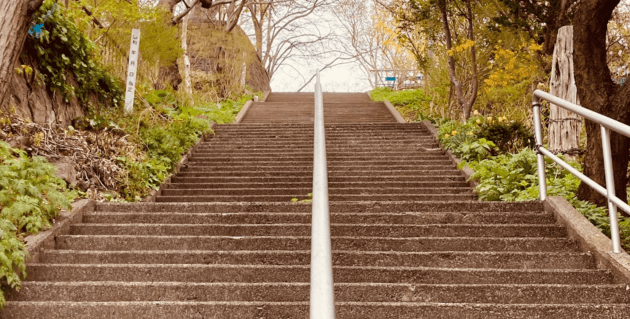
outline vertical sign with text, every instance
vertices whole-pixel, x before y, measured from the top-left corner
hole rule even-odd
[[[135,89],[139,53],[140,29],[132,29],[131,41],[129,57],[129,63],[128,68],[126,85],[125,104],[125,109],[126,113],[130,113],[133,109]]]

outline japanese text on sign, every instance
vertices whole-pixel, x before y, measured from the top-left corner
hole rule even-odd
[[[125,99],[125,112],[130,113],[133,109],[134,97],[137,72],[137,66],[139,46],[140,34],[140,29],[132,29],[131,41],[129,58],[129,62],[127,76],[127,85]]]

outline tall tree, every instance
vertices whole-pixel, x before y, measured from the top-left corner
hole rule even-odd
[[[0,107],[4,105],[8,96],[7,92],[12,76],[15,64],[21,53],[32,19],[32,14],[39,9],[44,0],[4,0],[0,2]]]
[[[465,121],[471,116],[472,109],[477,97],[478,83],[478,79],[474,30],[473,22],[474,18],[471,4],[471,0],[465,0],[465,10],[458,8],[460,13],[467,21],[467,33],[468,41],[463,44],[463,46],[468,46],[470,51],[472,72],[469,86],[467,91],[464,91],[464,86],[462,82],[457,76],[454,50],[451,31],[449,26],[450,22],[449,15],[453,15],[449,12],[447,0],[438,0],[437,4],[442,16],[442,21],[446,42],[446,47],[448,51],[448,66],[449,76],[456,98],[458,104],[462,111],[462,120]]]
[[[619,85],[613,81],[607,62],[607,27],[613,11],[621,0],[582,0],[575,13],[574,20],[574,56],[576,85],[578,89],[578,96],[582,106],[626,124],[630,124],[630,83]],[[604,163],[603,158],[600,125],[586,120],[587,146],[584,162],[584,174],[588,176],[601,185],[605,185]],[[616,195],[623,200],[627,198],[626,191],[630,144],[630,139],[616,133],[611,133],[611,144]],[[599,205],[605,205],[606,199],[582,182],[578,190],[578,198],[591,201]]]
[[[384,83],[385,74],[391,74],[400,79],[407,77],[409,72],[417,70],[417,51],[418,44],[410,40],[403,43],[397,32],[393,17],[383,9],[387,9],[375,1],[355,0],[342,0],[337,2],[333,12],[339,21],[341,26],[339,34],[341,40],[337,46],[339,51],[346,56],[350,57],[357,62],[364,73],[371,87]]]
[[[258,55],[264,65],[270,79],[291,58],[297,55],[306,56],[315,56],[322,53],[309,50],[322,44],[324,40],[329,39],[329,34],[322,35],[320,31],[320,24],[325,21],[320,18],[317,22],[310,20],[316,12],[335,2],[331,0],[282,0],[284,1],[253,2],[247,5],[250,17],[243,26],[247,32],[253,28],[255,45]]]
[[[470,116],[473,106],[476,100],[481,77],[477,51],[476,34],[481,19],[476,13],[479,7],[472,8],[476,2],[469,0],[396,0],[389,6],[390,10],[396,17],[402,30],[408,29],[413,25],[421,28],[430,48],[446,53],[448,75],[451,91],[454,95],[457,108],[454,113],[459,113],[465,122]],[[426,63],[426,58],[420,57],[417,62],[421,65]]]

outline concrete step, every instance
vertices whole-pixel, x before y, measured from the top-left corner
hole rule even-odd
[[[425,212],[454,212],[464,210],[468,212],[510,212],[514,213],[521,212],[543,212],[542,203],[538,201],[522,202],[490,202],[468,201],[436,201],[432,202],[418,201],[393,202],[388,201],[372,201],[368,202],[330,202],[330,213],[377,213],[410,212],[420,213]],[[219,213],[242,212],[311,212],[311,204],[283,203],[190,203],[186,204],[178,203],[108,203],[98,203],[95,211],[118,212],[169,212],[192,213]]]
[[[312,182],[267,182],[253,183],[250,181],[239,183],[228,183],[224,182],[206,183],[171,183],[167,185],[167,189],[239,189],[244,188],[257,189],[266,188],[275,189],[284,187],[289,188],[299,188],[306,189],[312,187]],[[380,182],[329,182],[329,189],[346,188],[356,188],[363,187],[368,189],[373,188],[400,188],[404,189],[415,188],[435,188],[458,187],[467,187],[468,183],[461,181],[445,181],[425,182],[384,181]]]
[[[281,145],[304,144],[313,144],[313,139],[309,138],[297,139],[298,138],[275,139],[240,139],[223,139],[219,138],[213,140],[208,144],[199,145],[199,148],[220,146],[226,144],[234,144],[236,145],[241,144],[257,146],[258,145]],[[378,145],[382,144],[387,145],[417,145],[430,144],[434,145],[438,143],[432,139],[421,139],[411,138],[391,140],[387,140],[364,138],[357,138],[353,139],[341,139],[333,140],[327,139],[325,144],[332,146],[336,145],[355,144],[363,144]]]
[[[356,136],[355,134],[349,134],[345,135],[341,134],[331,134],[326,136],[326,143],[345,142],[353,142],[370,141],[375,143],[394,142],[398,141],[407,143],[412,142],[433,142],[437,141],[433,137],[428,135],[412,134],[388,135],[381,136],[369,135]],[[254,143],[267,142],[289,142],[293,141],[306,142],[312,142],[314,138],[313,135],[301,134],[290,135],[292,134],[283,135],[261,136],[254,134],[245,136],[243,135],[225,136],[219,135],[207,142],[200,143],[200,146],[206,146],[227,141],[250,142]]]
[[[279,164],[292,165],[312,166],[314,159],[306,158],[297,158],[288,156],[271,159],[258,158],[252,157],[245,159],[234,160],[230,159],[222,161],[201,161],[197,159],[192,159],[188,162],[187,167],[204,167],[234,165],[247,165],[274,166]],[[432,160],[425,160],[411,157],[406,159],[394,159],[390,160],[384,159],[363,160],[359,159],[355,160],[343,159],[327,159],[328,168],[336,165],[343,166],[378,166],[387,165],[394,166],[401,165],[430,166],[453,167],[453,163],[442,159]]]
[[[335,285],[335,300],[341,302],[355,301],[372,302],[401,302],[482,303],[519,304],[530,303],[553,304],[616,304],[629,302],[629,295],[625,290],[625,285],[561,285],[527,284],[521,285],[481,284],[471,285],[383,284],[343,283]],[[141,283],[109,282],[29,282],[24,284],[22,293],[15,294],[14,301],[35,301],[39,300],[54,301],[94,302],[115,301],[242,301],[302,302],[309,300],[309,285],[302,283],[263,283],[259,284],[241,283],[189,283],[167,282]]]
[[[204,302],[194,301],[182,302],[170,301],[156,302],[152,301],[128,302],[67,302],[17,301],[8,303],[0,318],[49,318],[54,319],[77,318],[149,318],[161,319],[182,318],[213,318],[217,319],[236,318],[306,318],[309,314],[309,302]],[[417,319],[421,318],[432,319],[460,318],[475,319],[496,319],[511,318],[515,319],[538,318],[574,319],[579,318],[604,319],[624,319],[630,310],[630,305],[624,304],[579,305],[567,304],[542,304],[538,305],[518,304],[511,305],[497,304],[462,303],[383,302],[337,302],[336,307],[337,317],[346,319],[381,318]]]
[[[268,95],[265,101],[269,103],[276,102],[310,102],[314,103],[314,93],[285,93],[283,92],[279,93],[273,92]],[[326,92],[322,94],[324,104],[325,103],[332,103],[330,102],[340,103],[349,101],[358,102],[365,102],[369,103],[372,102],[368,95],[365,93],[332,93]]]
[[[402,135],[400,136],[372,137],[370,136],[355,137],[347,136],[326,136],[326,144],[356,143],[395,144],[405,143],[403,144],[414,143],[436,143],[435,139],[431,137]],[[206,143],[200,144],[199,147],[209,147],[218,144],[230,142],[246,143],[250,144],[273,143],[281,144],[282,143],[312,143],[314,139],[313,136],[288,136],[266,137],[251,136],[251,137],[240,136],[238,137],[217,137]]]
[[[410,164],[394,164],[388,165],[385,163],[363,162],[359,162],[359,164],[343,162],[332,162],[327,165],[330,172],[335,172],[376,171],[379,175],[391,171],[410,171],[419,170],[424,171],[435,170],[440,171],[453,170],[459,172],[453,164],[420,164],[416,165]],[[263,163],[235,165],[224,167],[227,165],[212,165],[212,163],[204,164],[189,164],[180,171],[185,172],[196,172],[221,171],[225,172],[241,168],[242,167],[250,171],[263,171],[267,170],[274,171],[295,171],[312,170],[312,166],[309,162],[307,166],[303,163],[290,162],[285,164],[281,163],[268,162]]]
[[[314,108],[313,103],[307,103],[297,102],[293,103],[271,102],[258,103],[254,102],[241,122],[245,124],[252,123],[313,123]],[[324,122],[329,124],[336,123],[374,123],[378,122],[389,123],[396,123],[396,120],[390,112],[382,102],[370,102],[356,103],[349,102],[345,103],[324,103]]]
[[[115,251],[172,250],[214,250],[225,251],[248,250],[281,250],[290,251],[311,249],[310,236],[155,236],[106,235],[61,235],[57,237],[56,248],[67,250]],[[422,252],[456,251],[495,252],[560,252],[577,251],[576,243],[566,238],[549,238],[449,237],[424,237],[402,238],[378,237],[332,237],[332,250]]]
[[[344,140],[367,139],[382,141],[394,141],[400,139],[407,140],[411,139],[430,140],[436,141],[434,137],[428,131],[420,130],[404,130],[406,131],[395,130],[373,131],[375,130],[356,131],[326,130],[325,134],[327,140]],[[217,140],[237,140],[241,139],[246,140],[255,140],[259,139],[270,140],[283,139],[312,140],[314,136],[312,129],[309,130],[301,129],[290,130],[266,131],[262,130],[248,131],[238,131],[218,132],[209,139],[200,143],[209,144]]]
[[[287,175],[267,176],[245,176],[237,177],[227,176],[219,177],[211,175],[207,177],[196,177],[194,173],[187,176],[180,174],[173,176],[169,185],[175,185],[179,183],[244,183],[248,182],[255,183],[294,183],[296,182],[312,184],[312,175],[297,173],[292,176]],[[464,182],[465,178],[460,175],[447,175],[441,176],[438,175],[434,176],[344,176],[329,176],[329,183],[349,183],[372,182]]]
[[[237,140],[233,141],[218,141],[213,143],[212,146],[200,146],[195,150],[201,152],[206,152],[214,150],[246,149],[259,148],[278,148],[278,150],[290,148],[291,149],[297,149],[313,147],[313,141],[288,141],[284,142],[278,141],[261,141],[256,143],[240,142]],[[352,147],[352,150],[362,150],[366,151],[375,148],[377,149],[381,147],[393,149],[395,148],[412,149],[416,149],[420,147],[429,148],[439,148],[438,142],[428,141],[414,141],[394,143],[376,143],[372,141],[365,140],[352,142],[348,141],[338,142],[326,142],[326,150],[340,148]],[[349,151],[347,148],[345,151]]]
[[[244,212],[230,213],[206,213],[150,212],[145,213],[135,212],[96,212],[84,214],[84,223],[121,224],[125,223],[156,224],[280,224],[284,223],[307,224],[311,222],[311,212],[281,213],[248,213]],[[330,217],[332,223],[349,224],[411,224],[415,225],[438,224],[554,224],[555,218],[552,214],[531,212],[514,213],[492,212],[487,213],[465,212],[424,213],[401,212],[399,213],[332,213]]]
[[[309,265],[278,266],[274,265],[172,264],[165,265],[161,264],[42,264],[34,263],[27,266],[30,281],[141,281],[194,282],[310,282]],[[612,275],[608,271],[593,269],[495,269],[415,267],[333,266],[333,281],[338,283],[373,282],[387,283],[432,284],[592,284],[606,284],[612,282]]]
[[[344,156],[351,152],[359,156],[373,155],[377,157],[381,156],[394,155],[398,154],[403,156],[411,152],[417,156],[421,157],[426,156],[435,156],[437,155],[444,156],[445,152],[443,150],[435,148],[420,148],[413,146],[408,147],[406,146],[394,148],[390,147],[379,147],[379,149],[367,149],[363,147],[353,147],[350,146],[341,148],[327,148],[327,156]],[[284,155],[312,153],[312,147],[297,147],[293,148],[289,147],[262,147],[246,148],[241,147],[237,148],[221,148],[201,149],[193,151],[193,156],[235,156],[238,154],[245,154],[254,156],[263,153],[267,154],[270,153]],[[263,156],[271,156],[270,154]]]
[[[361,127],[348,126],[344,127],[334,127],[326,126],[325,131],[326,135],[332,135],[336,134],[341,135],[368,135],[373,136],[382,135],[380,136],[407,134],[429,136],[430,132],[423,127],[415,126],[389,126],[385,127],[376,123],[371,123],[373,124]],[[286,135],[291,134],[297,136],[304,134],[308,134],[313,135],[313,125],[299,126],[294,127],[288,126],[273,126],[269,127],[265,126],[247,127],[216,127],[213,137],[224,136],[258,135],[272,135],[276,134],[281,135]]]
[[[418,130],[419,131],[411,131],[399,132],[395,131],[387,132],[381,132],[367,131],[363,132],[358,136],[357,132],[331,131],[326,132],[326,140],[351,140],[360,139],[383,140],[395,140],[402,139],[406,140],[410,139],[429,140],[435,141],[435,138],[427,132]],[[253,140],[257,140],[296,139],[305,140],[314,138],[314,133],[296,130],[295,131],[273,132],[227,132],[217,133],[212,140],[208,142],[201,142],[204,144],[212,143],[212,141],[232,139]]]
[[[205,189],[197,187],[190,189],[164,189],[159,196],[197,196],[232,195],[236,196],[241,195],[274,195],[297,194],[307,194],[312,192],[312,187],[276,188],[253,188]],[[334,195],[363,195],[394,194],[415,194],[419,195],[440,194],[472,194],[470,187],[455,187],[439,188],[435,187],[413,188],[402,188],[384,187],[370,188],[367,187],[363,188],[329,188],[329,194]]]
[[[422,225],[362,224],[331,224],[331,236],[387,237],[395,238],[420,237],[513,237],[522,238],[528,237],[541,238],[550,238],[567,236],[564,227],[553,225],[526,225],[522,224],[512,225],[449,224]],[[70,231],[71,235],[137,235],[144,236],[148,235],[163,236],[308,236],[312,230],[310,224],[245,224],[241,225],[227,224],[101,224],[86,223],[72,225]]]
[[[175,196],[161,195],[156,198],[156,202],[160,203],[167,202],[193,203],[194,202],[289,202],[294,198],[305,199],[305,193],[294,193],[293,194],[275,195],[268,195],[264,194],[258,195],[193,195],[185,196],[179,195]],[[470,193],[468,194],[409,194],[404,195],[398,194],[330,194],[329,201],[427,201],[450,200],[456,201],[469,200],[473,200],[477,198],[475,194]]]
[[[231,161],[250,160],[254,157],[258,160],[263,161],[268,161],[287,158],[292,158],[297,161],[299,160],[312,161],[313,159],[312,153],[303,152],[271,153],[260,152],[218,153],[210,152],[206,155],[201,155],[196,152],[190,157],[189,161],[193,162],[198,161],[222,161],[227,162]],[[327,161],[342,160],[350,161],[375,159],[378,160],[388,160],[386,159],[397,160],[412,158],[417,160],[430,161],[450,161],[449,158],[442,154],[424,154],[415,152],[413,153],[402,153],[388,155],[376,153],[367,153],[364,155],[358,155],[350,156],[349,153],[339,154],[340,153],[327,154]]]
[[[568,252],[527,253],[519,252],[397,252],[371,251],[333,251],[333,265],[340,266],[377,266],[410,267],[467,268],[520,269],[595,269],[595,264],[591,254]],[[237,264],[260,265],[310,265],[310,250],[289,251],[265,250],[253,251],[85,251],[63,250],[47,250],[40,257],[43,262],[53,264]]]
[[[384,160],[340,160],[335,159],[326,161],[329,168],[339,166],[343,167],[362,166],[383,166],[404,167],[408,166],[425,167],[456,167],[453,163],[442,160],[394,160],[390,161]],[[312,166],[313,161],[309,159],[279,158],[275,160],[264,161],[254,158],[248,160],[232,161],[223,161],[225,162],[213,161],[206,162],[198,161],[191,161],[187,164],[187,168],[201,168],[218,166],[220,167],[245,165],[268,166],[272,167],[281,165],[294,166]]]
[[[334,128],[342,128],[351,130],[366,129],[379,129],[379,130],[387,128],[396,129],[419,128],[426,128],[423,123],[418,122],[413,123],[349,123],[325,124],[325,129]],[[216,129],[254,129],[258,128],[263,129],[277,129],[297,127],[302,128],[313,128],[313,124],[299,123],[279,123],[255,124],[240,123],[236,124],[218,124]]]
[[[180,177],[276,177],[280,176],[287,177],[303,177],[312,176],[312,168],[294,167],[273,167],[280,170],[268,170],[269,167],[246,167],[240,170],[227,168],[222,170],[209,168],[210,169],[193,169],[184,168],[175,176]],[[328,169],[329,179],[337,177],[348,177],[350,181],[356,178],[363,178],[369,176],[373,177],[378,176],[402,176],[425,177],[434,179],[437,177],[448,179],[452,176],[462,176],[460,171],[455,168],[449,169],[428,169],[410,168],[403,170],[366,170],[359,167],[344,168],[346,169]]]

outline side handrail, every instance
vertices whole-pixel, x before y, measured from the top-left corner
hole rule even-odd
[[[537,89],[533,94],[532,101],[537,157],[538,176],[539,180],[540,200],[542,201],[546,199],[547,193],[544,156],[547,156],[599,193],[607,197],[609,214],[611,229],[612,248],[614,253],[621,253],[621,248],[617,214],[617,207],[630,214],[630,206],[622,200],[616,196],[615,192],[611,150],[610,143],[610,131],[612,130],[620,134],[630,137],[630,126],[624,124],[615,120]],[[582,116],[596,123],[600,124],[602,140],[602,150],[603,150],[606,187],[600,185],[565,162],[548,150],[543,147],[542,142],[542,133],[540,113],[540,100],[544,100]]]
[[[326,147],[324,122],[323,97],[319,71],[317,71],[315,89],[314,118],[314,145],[313,178],[311,252],[310,305],[310,319],[335,319],[335,313],[333,279],[330,226]]]

